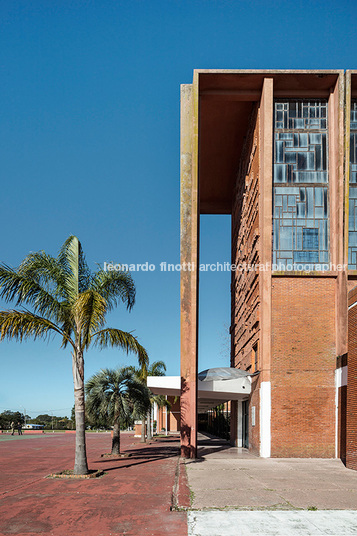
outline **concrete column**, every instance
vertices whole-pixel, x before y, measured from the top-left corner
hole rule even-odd
[[[348,242],[348,233],[343,240],[344,230],[344,109],[344,77],[341,73],[335,86],[331,89],[328,106],[329,148],[329,181],[330,203],[330,243],[331,263],[336,266],[339,265],[347,264],[346,250],[344,246],[344,240]],[[336,352],[337,356],[341,356],[347,353],[347,268],[337,273],[335,297]]]
[[[197,355],[198,333],[198,250],[199,226],[198,191],[198,106],[197,77],[193,85],[181,85],[181,264],[183,268],[181,272],[181,287],[180,291],[181,299],[181,455],[188,458],[195,458],[197,454]]]
[[[259,193],[259,205],[260,263],[271,267],[272,255],[272,211],[273,163],[272,157],[273,153],[273,78],[265,78],[263,85],[259,111],[259,119],[260,123],[259,136],[260,160]],[[259,275],[261,326],[259,350],[260,367],[261,371],[260,377],[261,381],[260,392],[260,456],[269,457],[271,449],[271,385],[270,381],[271,357],[272,306],[272,285],[271,270],[262,270]]]
[[[260,263],[270,265],[272,260],[272,201],[273,163],[272,159],[273,151],[273,79],[265,78],[264,80],[260,104],[259,119],[260,123],[259,136],[260,162],[259,191],[259,233],[260,235],[259,246]],[[261,381],[270,381],[271,343],[271,307],[272,291],[271,270],[264,270],[259,272],[260,294],[261,322],[261,329],[259,349],[260,367],[262,375]]]

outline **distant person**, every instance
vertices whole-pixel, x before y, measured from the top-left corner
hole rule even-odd
[[[12,432],[12,434],[10,435],[14,435],[15,429],[15,423],[13,422],[12,421],[10,425]]]
[[[19,421],[17,426],[18,434],[18,435],[22,435],[22,425]]]

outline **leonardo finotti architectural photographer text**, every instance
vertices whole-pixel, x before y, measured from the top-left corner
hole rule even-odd
[[[272,271],[277,272],[293,272],[339,272],[347,270],[347,264],[335,264],[331,263],[317,264],[304,264],[300,263],[288,264],[279,263],[279,264],[270,263],[252,264],[247,263],[233,264],[227,262],[205,263],[199,264],[199,271],[208,272],[241,272],[245,271],[249,272],[256,271],[268,272]],[[112,263],[104,262],[103,267],[104,271],[151,272],[158,270],[162,272],[176,272],[187,271],[191,272],[197,269],[195,263],[181,263],[175,264],[164,261],[157,265],[149,262],[132,264]]]

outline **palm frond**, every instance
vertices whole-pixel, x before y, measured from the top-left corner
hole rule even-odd
[[[85,387],[86,393],[86,407],[89,415],[96,417],[104,417],[109,418],[112,422],[120,416],[122,420],[128,417],[130,413],[131,407],[135,403],[143,408],[147,408],[149,402],[148,391],[134,376],[127,366],[116,370],[110,369],[103,369],[91,377],[87,382]]]
[[[154,395],[153,398],[155,402],[159,408],[166,407],[169,409],[171,408],[171,404],[166,398],[164,395]]]
[[[96,292],[92,290],[86,290],[78,295],[77,299],[73,305],[73,313],[80,331],[81,337],[81,344],[82,348],[86,348],[90,345],[92,333],[96,331],[104,325],[105,317],[107,306],[105,299]]]
[[[72,309],[70,305],[65,302],[61,302],[61,306],[66,312],[63,322],[61,324],[61,329],[66,336],[63,337],[61,346],[66,349],[68,341],[72,336],[73,332],[74,332],[76,327]]]
[[[135,284],[130,273],[125,271],[118,271],[108,272],[101,269],[93,277],[91,281],[91,288],[99,293],[108,303],[108,310],[111,310],[121,302],[125,303],[128,310],[131,310],[135,302],[135,297],[136,293]]]
[[[21,341],[30,337],[34,339],[40,338],[45,339],[53,333],[58,333],[64,337],[66,336],[59,327],[49,320],[41,317],[29,311],[9,310],[11,311],[0,311],[0,341],[7,339],[13,339]],[[67,340],[74,346],[72,340]]]
[[[80,244],[78,238],[74,236],[70,236],[64,243],[60,250],[59,254],[57,258],[60,265],[65,275],[65,287],[68,301],[72,303],[76,300],[79,292],[79,256]]]
[[[128,388],[128,393],[129,399],[134,400],[134,408],[136,413],[141,416],[146,416],[151,407],[150,395],[150,390],[140,381],[134,381],[129,383]]]
[[[90,287],[91,273],[87,264],[81,244],[77,237],[72,235],[66,240],[61,248],[57,258],[58,262],[63,268],[66,274],[66,286],[67,284],[68,297],[73,301],[79,293],[84,291]]]
[[[162,361],[154,361],[148,368],[147,375],[150,376],[165,376],[166,370],[166,364]]]
[[[58,298],[65,298],[65,290],[64,286],[65,280],[65,275],[57,259],[47,254],[43,251],[38,251],[40,252],[31,253],[23,260],[18,269],[18,274],[27,279],[38,283],[42,287]]]
[[[31,305],[40,316],[45,316],[57,322],[65,322],[66,311],[58,300],[48,291],[41,286],[39,282],[23,275],[7,265],[0,264],[0,297],[7,302],[14,301],[16,305],[24,304]]]
[[[126,367],[139,381],[144,382],[146,381],[146,377],[143,376],[143,369],[141,368],[130,365],[131,366]],[[147,367],[145,367],[144,369],[145,373],[147,371]]]
[[[140,345],[135,336],[130,333],[113,328],[107,328],[92,334],[92,337],[95,337],[95,342],[94,344],[101,348],[105,348],[109,346],[121,348],[128,353],[132,352],[137,355],[140,367],[146,371],[149,361],[148,355],[144,347]]]

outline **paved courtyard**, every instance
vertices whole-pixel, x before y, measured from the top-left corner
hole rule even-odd
[[[141,444],[132,434],[122,433],[122,450],[133,455],[119,460],[101,458],[101,454],[110,451],[110,434],[88,434],[87,450],[90,469],[103,469],[106,474],[101,478],[89,480],[57,480],[45,478],[49,473],[71,468],[73,464],[74,446],[74,435],[65,433],[15,437],[0,435],[0,536],[16,535],[21,536],[43,534],[57,536],[77,535],[98,536],[164,536],[252,536],[311,536],[320,535],[341,536],[357,534],[357,472],[346,469],[338,460],[260,459],[241,449],[232,448],[226,443],[216,439],[210,440],[201,436],[200,459],[193,461],[189,460],[178,462],[178,439],[173,437],[159,439],[149,444]]]
[[[187,512],[170,511],[178,457],[178,441],[170,438],[147,445],[141,444],[130,434],[122,434],[122,450],[133,453],[132,457],[119,460],[101,459],[101,454],[110,451],[110,434],[87,434],[87,450],[90,469],[103,469],[107,473],[103,477],[89,480],[58,480],[44,478],[50,473],[73,468],[74,446],[74,434],[63,434],[11,437],[0,437],[0,535],[33,535],[43,534],[57,536],[77,535],[96,536],[122,535],[135,536],[151,535],[160,536],[183,536],[187,534]]]

